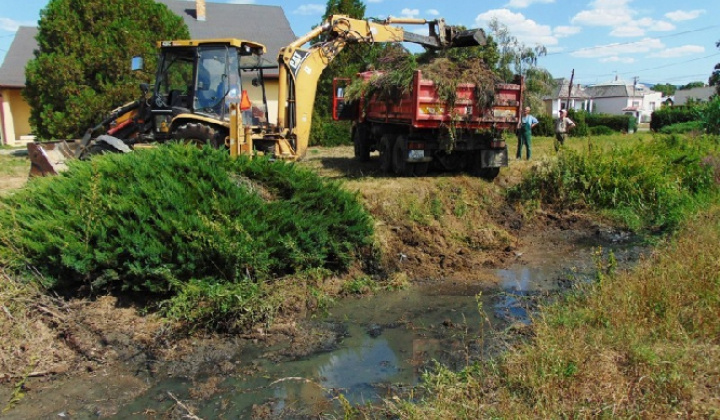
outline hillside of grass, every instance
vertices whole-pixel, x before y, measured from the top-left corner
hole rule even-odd
[[[347,191],[338,183],[322,179],[310,171],[290,164],[259,159],[232,159],[221,151],[170,145],[128,154],[107,155],[87,161],[73,161],[70,170],[57,177],[34,179],[24,188],[2,199],[0,217],[0,256],[3,266],[40,281],[45,289],[71,296],[90,296],[110,293],[142,296],[151,308],[160,308],[167,315],[209,328],[238,328],[262,318],[275,310],[273,304],[265,301],[267,290],[279,279],[291,276],[301,277],[317,271],[334,272],[346,270],[361,250],[371,243],[372,221],[353,193]]]

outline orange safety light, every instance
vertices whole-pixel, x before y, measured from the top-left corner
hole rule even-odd
[[[251,107],[251,103],[249,99],[248,94],[246,90],[242,90],[242,92],[240,104],[240,110],[242,111],[249,110]]]

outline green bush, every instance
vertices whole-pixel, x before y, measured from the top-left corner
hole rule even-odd
[[[586,113],[586,122],[589,127],[605,126],[616,132],[625,132],[634,131],[637,127],[637,119],[631,115],[616,115],[597,113]]]
[[[693,139],[673,135],[661,137],[633,148],[618,148],[608,153],[595,149],[582,153],[565,150],[556,162],[531,173],[517,186],[509,190],[509,198],[521,200],[541,200],[548,204],[568,208],[579,206],[588,206],[606,212],[635,230],[674,229],[688,210],[692,210],[717,191],[718,163],[719,149],[717,139],[712,137],[701,137]]]
[[[595,136],[602,135],[611,135],[615,133],[610,127],[609,127],[601,125],[597,126],[589,127],[589,131],[591,135]]]
[[[538,136],[542,136],[549,137],[554,136],[554,120],[553,116],[546,114],[542,114],[535,117],[538,119],[538,124],[533,129],[533,135]]]
[[[589,131],[588,126],[586,123],[586,117],[588,114],[587,112],[570,109],[568,112],[568,117],[575,123],[575,127],[570,132],[570,136],[575,137],[584,137],[589,135]]]
[[[651,118],[650,128],[654,131],[660,131],[663,127],[674,124],[700,120],[698,106],[694,105],[695,106],[679,106],[663,107],[653,112]]]
[[[66,290],[131,291],[165,297],[175,295],[193,281],[234,284],[236,289],[253,290],[244,283],[269,282],[276,278],[316,268],[339,270],[346,268],[359,248],[368,244],[373,230],[370,218],[353,194],[346,191],[337,183],[323,180],[312,172],[290,164],[259,159],[231,159],[222,151],[170,145],[123,155],[107,155],[87,161],[72,161],[70,170],[57,177],[31,180],[26,188],[2,200],[0,227],[3,237],[0,251],[5,263],[21,263],[34,268],[46,278],[49,286]]]
[[[688,121],[690,122],[677,123],[669,125],[663,127],[658,131],[662,134],[683,134],[691,132],[704,132],[704,126],[702,121]]]
[[[351,121],[333,121],[331,117],[324,117],[315,111],[311,125],[311,130],[309,146],[321,146],[330,147],[342,145],[348,145],[352,144],[351,133]]]

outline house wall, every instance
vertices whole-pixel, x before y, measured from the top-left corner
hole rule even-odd
[[[3,138],[4,144],[13,146],[25,143],[23,137],[32,135],[32,132],[29,121],[30,117],[30,107],[21,95],[21,89],[17,88],[8,88],[0,90],[2,111],[1,111]]]
[[[603,98],[594,98],[593,102],[594,106],[593,107],[592,112],[619,115],[624,114],[621,110],[633,104],[630,98],[624,97],[605,97]]]

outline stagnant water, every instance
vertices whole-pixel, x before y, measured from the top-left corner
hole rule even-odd
[[[488,357],[506,348],[508,326],[521,327],[530,323],[533,311],[559,291],[578,281],[589,281],[594,277],[596,247],[592,244],[581,244],[569,255],[558,255],[550,251],[538,258],[541,264],[529,265],[521,260],[505,269],[489,269],[477,275],[484,281],[436,281],[395,292],[384,292],[368,298],[343,300],[313,322],[341,330],[342,339],[332,348],[298,360],[282,361],[264,356],[273,352],[262,348],[247,348],[235,356],[238,365],[250,366],[255,375],[241,374],[223,376],[209,395],[198,398],[192,389],[210,379],[201,377],[187,378],[173,377],[159,381],[132,403],[121,408],[116,418],[133,418],[149,409],[160,413],[175,406],[177,401],[169,397],[170,393],[180,401],[191,402],[196,416],[206,419],[219,418],[251,418],[253,411],[275,418],[320,417],[324,415],[342,415],[342,400],[354,404],[374,403],[394,395],[416,396],[424,372],[432,370],[437,362],[458,370],[472,361]],[[625,243],[615,243],[612,248],[621,265],[626,266],[636,260],[641,249]],[[495,277],[498,287],[488,288],[487,276]]]
[[[189,412],[201,419],[298,418],[341,418],[344,404],[380,403],[385,397],[422,397],[422,377],[439,363],[452,369],[458,369],[501,352],[529,330],[533,315],[539,307],[578,282],[591,281],[595,275],[595,256],[601,244],[605,255],[612,250],[621,268],[631,266],[645,250],[621,234],[566,237],[534,240],[501,269],[484,269],[475,278],[430,281],[399,291],[381,292],[372,297],[343,299],[325,313],[305,321],[321,338],[311,352],[296,352],[297,344],[272,347],[234,343],[231,339],[200,348],[190,356],[190,362],[155,362],[141,353],[120,372],[99,371],[91,381],[73,378],[35,390],[13,409],[0,415],[9,419],[46,418],[94,419],[101,417],[124,419],[151,418],[184,418]],[[551,243],[567,245],[561,250],[553,247]]]

